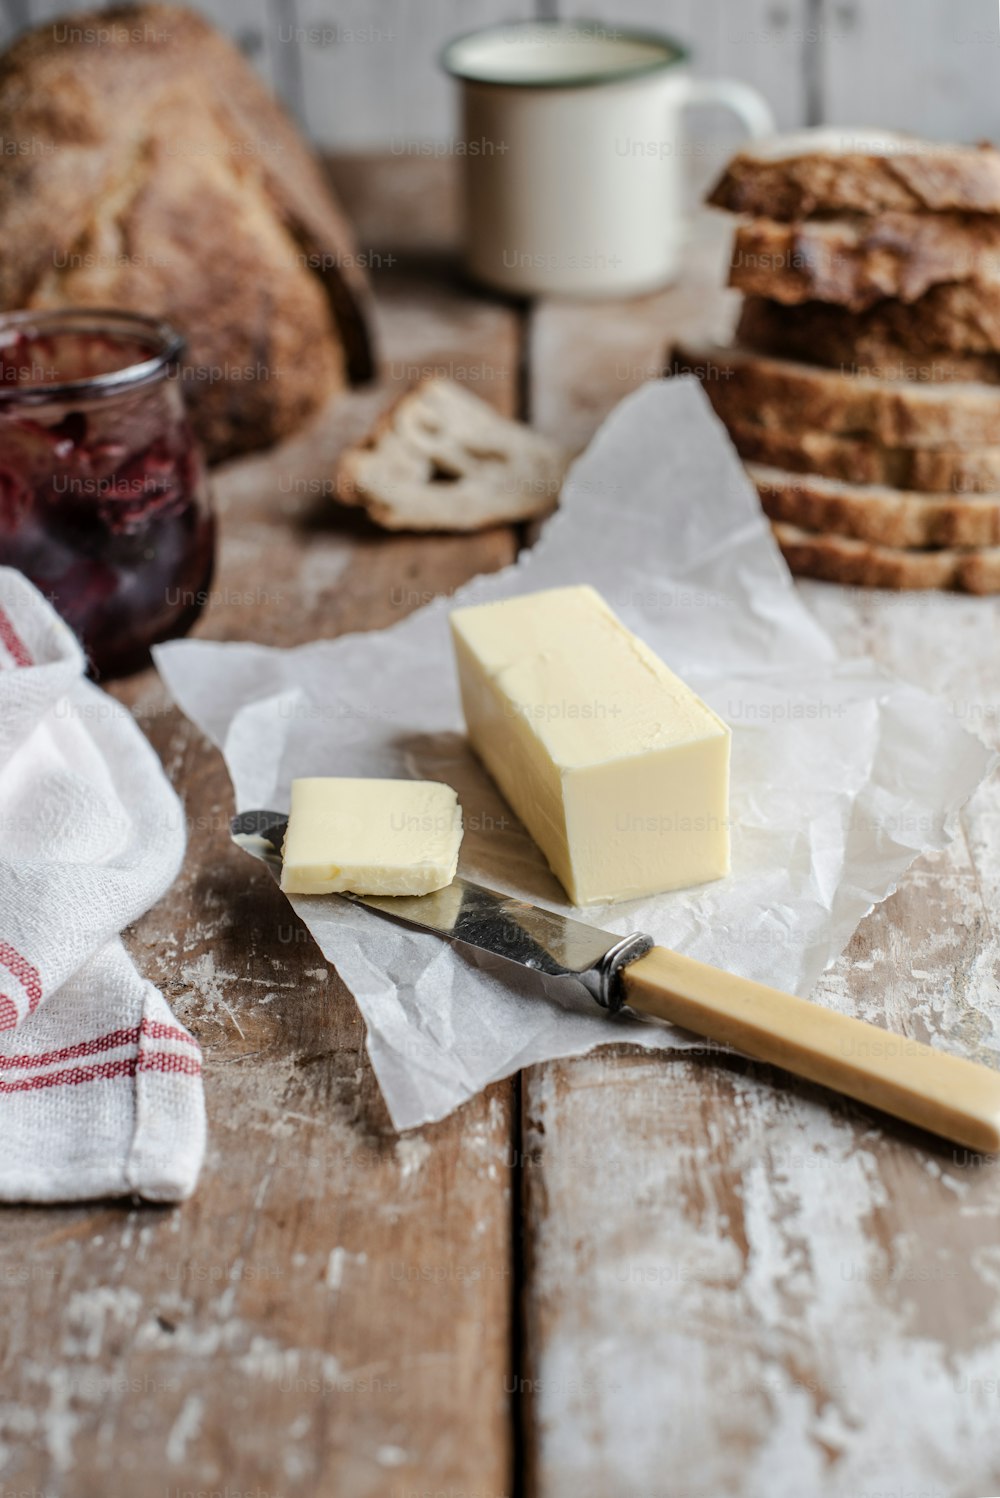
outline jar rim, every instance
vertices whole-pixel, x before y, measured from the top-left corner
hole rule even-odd
[[[126,393],[159,379],[175,370],[186,348],[186,340],[167,322],[141,314],[100,307],[77,307],[14,311],[0,314],[0,350],[7,343],[9,334],[51,336],[61,333],[94,334],[146,344],[150,357],[125,364],[122,368],[76,379],[9,385],[0,380],[0,410],[13,406],[50,404],[69,401],[92,401]]]

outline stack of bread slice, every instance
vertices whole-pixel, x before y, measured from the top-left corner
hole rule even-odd
[[[850,584],[894,588],[955,588],[977,593],[1000,592],[1000,150],[937,145],[898,135],[817,130],[777,139],[735,157],[712,192],[710,203],[743,216],[736,229],[729,283],[745,294],[735,342],[727,347],[686,345],[674,350],[674,369],[698,374],[750,472],[792,571]]]

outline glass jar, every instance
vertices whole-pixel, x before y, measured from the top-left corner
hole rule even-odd
[[[95,677],[126,675],[148,663],[151,645],[187,632],[202,608],[212,576],[215,536],[204,466],[186,415],[178,370],[184,342],[168,325],[134,314],[100,310],[60,310],[0,314],[0,564],[14,566],[36,584],[80,638]]]

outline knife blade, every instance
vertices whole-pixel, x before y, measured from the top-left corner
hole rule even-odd
[[[992,1154],[1000,1150],[1000,1072],[987,1067],[654,945],[648,935],[620,936],[459,878],[441,890],[423,897],[340,895],[385,917],[497,955],[525,968],[573,980],[596,1002],[612,1013],[624,1006],[718,1041],[978,1151]],[[238,814],[231,822],[232,840],[279,874],[288,813],[260,810]]]
[[[386,897],[352,894],[338,896],[419,929],[481,949],[535,971],[576,980],[594,1000],[612,1012],[622,1007],[625,996],[619,979],[622,968],[652,948],[653,939],[638,932],[625,938],[457,877],[447,887],[427,895]],[[287,825],[287,814],[253,810],[232,818],[231,835],[236,843],[280,873],[282,846]]]

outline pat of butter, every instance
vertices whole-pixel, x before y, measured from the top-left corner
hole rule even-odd
[[[409,780],[331,778],[302,778],[292,782],[291,807],[283,849],[281,887],[286,893],[313,894],[348,892],[377,895],[421,895],[443,888],[454,879],[463,830],[457,794],[443,783]]]
[[[464,712],[471,743],[499,788],[540,847],[574,904],[618,900],[695,885],[724,876],[729,870],[729,727],[620,622],[593,587],[571,586],[453,611],[451,620]]]

